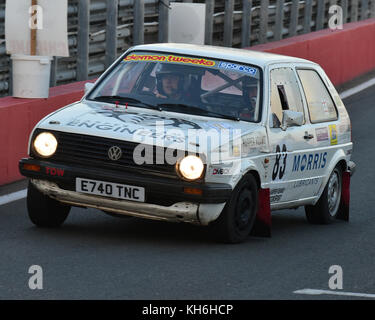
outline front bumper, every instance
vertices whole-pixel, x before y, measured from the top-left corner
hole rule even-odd
[[[229,199],[232,189],[229,184],[217,183],[189,182],[169,178],[143,175],[121,171],[105,170],[75,165],[69,165],[30,158],[20,160],[19,167],[21,174],[30,178],[33,184],[43,193],[61,202],[76,206],[91,207],[122,214],[159,220],[180,221],[205,224],[217,217],[226,201]],[[146,198],[144,203],[80,193],[75,191],[75,182],[77,177],[137,186],[145,188]],[[200,190],[200,194],[186,194],[186,188]],[[200,216],[200,212],[204,213],[206,217]],[[210,208],[215,211],[210,213]]]

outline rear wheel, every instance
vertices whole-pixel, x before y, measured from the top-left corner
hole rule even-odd
[[[305,206],[305,210],[307,219],[310,223],[317,224],[327,224],[333,222],[337,217],[339,213],[340,205],[341,201],[342,185],[342,170],[340,166],[336,166],[332,172],[330,176],[326,186],[318,202],[313,206]]]
[[[28,214],[30,219],[36,226],[41,227],[46,227],[51,228],[58,227],[63,224],[67,217],[70,211],[70,206],[61,204],[61,203],[41,193],[30,181],[28,187],[27,200],[27,204]]]
[[[258,205],[258,187],[254,177],[251,175],[247,175],[238,183],[234,190],[230,199],[227,203],[218,219],[212,223],[212,228],[216,238],[221,242],[230,243],[239,243],[245,241],[253,227],[255,221]]]

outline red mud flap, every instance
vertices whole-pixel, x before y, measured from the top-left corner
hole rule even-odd
[[[260,189],[258,195],[258,210],[255,223],[251,233],[252,236],[267,237],[271,237],[271,220],[270,197],[270,188],[266,189]]]
[[[350,194],[350,172],[344,172],[342,176],[342,185],[341,202],[338,215],[337,214],[337,219],[343,220],[345,221],[349,221],[349,214]]]

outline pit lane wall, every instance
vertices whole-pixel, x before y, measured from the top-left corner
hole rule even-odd
[[[375,69],[375,18],[362,21],[346,24],[342,30],[323,30],[279,41],[251,47],[252,50],[262,51],[287,55],[303,58],[314,61],[321,65],[336,86],[348,81],[362,74]],[[78,100],[82,97],[85,81],[51,88],[49,99],[19,99],[10,97],[0,98],[0,185],[23,179],[18,170],[18,162],[20,158],[27,156],[27,146],[29,134],[37,122],[47,114],[65,105]]]

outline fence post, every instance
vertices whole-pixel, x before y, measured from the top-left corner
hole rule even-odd
[[[309,33],[311,30],[311,26],[312,8],[312,0],[307,0],[305,1],[304,16],[304,33]]]
[[[317,7],[317,11],[316,26],[316,30],[320,30],[324,28],[325,12],[325,1],[323,0],[318,0]]]
[[[341,3],[343,10],[343,22],[344,24],[347,23],[348,19],[348,0],[342,0],[342,3]]]
[[[265,1],[261,1],[260,10],[260,26],[259,43],[262,43],[260,44],[267,42],[268,22],[268,14],[269,0],[263,0]]]
[[[159,20],[158,41],[161,42],[168,42],[168,31],[169,13],[168,11],[170,7],[169,6],[170,1],[168,0],[159,0]]]
[[[8,87],[8,92],[9,96],[12,96],[13,94],[13,63],[12,58],[11,60],[9,56],[9,70]]]
[[[88,77],[89,43],[89,30],[90,24],[89,26],[90,14],[90,0],[79,0],[78,7],[78,31],[77,54],[77,70],[76,72],[78,81],[86,80]]]
[[[371,2],[370,11],[370,16],[371,18],[375,18],[375,2],[374,0]]]
[[[144,42],[144,0],[137,0],[135,1],[134,2],[134,14],[133,35],[133,43],[134,45],[143,44]]]
[[[292,0],[291,5],[292,5],[291,12],[291,16],[289,30],[289,36],[291,37],[296,35],[297,33],[299,6],[299,0]]]
[[[243,0],[243,5],[242,24],[241,45],[242,47],[246,47],[250,46],[251,25],[251,16],[252,0]]]
[[[213,29],[214,15],[213,17],[214,12],[215,0],[206,0],[206,8],[205,27],[205,44],[210,45],[212,45],[213,33]]]
[[[358,0],[352,0],[351,9],[351,22],[355,22],[358,21]]]
[[[362,0],[361,3],[361,18],[359,19],[364,20],[368,18],[368,0]]]
[[[113,63],[117,56],[117,27],[118,5],[118,0],[107,0],[106,3],[107,18],[106,21],[106,51],[105,64],[107,68]]]
[[[224,46],[228,47],[232,47],[233,35],[233,16],[234,4],[234,0],[226,0],[225,3],[225,7],[224,28]]]
[[[284,11],[284,7],[285,1],[283,0],[278,0],[276,6],[276,14],[274,32],[274,40],[281,40],[283,35],[283,29]]]
[[[51,64],[50,81],[50,87],[52,87],[56,86],[57,65],[58,58],[55,56],[52,61]]]

